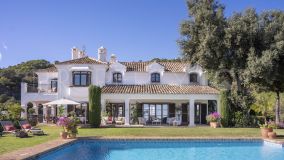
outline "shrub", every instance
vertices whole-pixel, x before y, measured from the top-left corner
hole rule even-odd
[[[101,121],[101,88],[93,85],[92,85],[90,86],[89,87],[89,121],[92,126],[96,128],[100,127]]]

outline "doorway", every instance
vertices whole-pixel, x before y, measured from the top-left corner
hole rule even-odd
[[[207,104],[197,103],[195,103],[194,111],[195,117],[195,124],[207,124],[206,118],[207,114]]]
[[[184,103],[183,105],[182,103],[182,125],[188,125],[189,120],[188,119],[188,104]]]

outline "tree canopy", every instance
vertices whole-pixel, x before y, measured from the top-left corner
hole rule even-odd
[[[250,91],[258,88],[264,91],[270,91],[278,93],[283,92],[283,85],[284,81],[283,69],[284,60],[283,51],[284,46],[283,19],[284,14],[280,11],[270,11],[259,14],[253,9],[248,9],[240,13],[235,13],[230,17],[224,17],[224,11],[225,7],[217,1],[211,0],[188,0],[187,2],[189,13],[189,19],[185,21],[181,24],[181,33],[182,37],[179,41],[182,52],[183,58],[187,59],[193,63],[198,63],[208,71],[208,75],[215,81],[218,87],[225,88],[230,91],[230,104],[234,105],[235,111],[241,111],[244,117],[248,117],[250,107],[253,102],[253,98]],[[276,119],[277,122],[277,114]]]

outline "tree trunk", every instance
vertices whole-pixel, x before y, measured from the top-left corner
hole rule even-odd
[[[276,93],[276,96],[277,94],[276,99],[275,114],[275,120],[276,124],[279,124],[280,122],[280,94],[278,90]]]

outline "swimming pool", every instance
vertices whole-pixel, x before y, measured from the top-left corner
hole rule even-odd
[[[50,152],[46,153],[35,158],[39,160],[73,160],[77,159],[84,160],[216,160],[220,159],[225,160],[227,159],[232,160],[283,160],[284,154],[284,150],[283,148],[268,146],[264,145],[263,141],[259,140],[78,140],[78,141]]]

